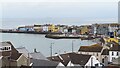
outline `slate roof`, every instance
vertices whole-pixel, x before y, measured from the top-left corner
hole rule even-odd
[[[110,48],[110,51],[120,51],[120,45],[118,46],[114,46]]]
[[[0,42],[1,46],[9,46],[7,45],[11,46],[11,51],[6,51],[0,52],[0,56],[7,57],[9,57],[13,60],[17,60],[22,54],[17,51],[14,47],[11,42]]]
[[[104,49],[101,54],[102,55],[109,55],[109,50],[108,49]]]
[[[95,45],[87,46],[80,46],[80,49],[77,51],[89,52],[101,52],[101,51],[103,47],[99,44],[93,44]]]
[[[65,54],[61,54],[60,56],[62,59],[61,63],[62,62],[66,67],[67,65],[71,59],[69,55],[69,53]]]
[[[19,53],[17,54],[12,54],[10,58],[14,60],[17,60],[22,54],[23,53]]]
[[[110,49],[110,51],[120,51],[120,45],[117,43],[113,41],[109,43],[105,46],[108,46]],[[112,48],[111,46],[112,43]]]
[[[36,59],[48,60],[47,59],[41,52],[32,52],[34,53],[30,53],[31,57],[31,58]]]
[[[78,54],[73,53],[69,54],[71,61],[73,64],[85,65],[88,61],[90,59],[91,55],[87,55],[79,54]]]
[[[61,62],[62,60],[58,57],[60,56],[54,56],[50,57],[47,57],[48,60],[53,61]]]
[[[58,66],[59,62],[57,62],[46,60],[35,59],[31,59],[31,63],[33,63],[32,67],[35,68],[56,68]]]
[[[49,59],[51,57],[48,58],[49,60],[54,61],[58,61],[62,63],[63,65],[67,66],[67,64],[71,61],[73,64],[84,65],[87,63],[91,56],[92,55],[86,55],[73,53],[68,53],[66,54],[61,54],[60,56],[56,56],[56,58],[54,55],[55,58],[51,60],[52,59]]]
[[[16,48],[20,54],[21,53],[23,53],[27,58],[29,55],[30,59],[32,56],[30,55],[28,50],[24,47],[18,47],[20,48]]]
[[[0,42],[0,47],[3,46],[11,46],[11,44],[8,40],[7,42]]]
[[[70,58],[69,59],[68,54],[63,54],[56,56],[52,56],[52,58],[50,57],[47,58],[51,61],[61,62],[64,66],[67,66],[68,62],[69,64]]]

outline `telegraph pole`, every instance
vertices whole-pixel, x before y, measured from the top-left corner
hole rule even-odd
[[[74,52],[74,40],[72,40],[72,52]]]
[[[50,54],[52,60],[52,51],[53,47],[52,47],[54,43],[51,43],[50,48]]]
[[[27,64],[29,67],[30,61],[30,54],[28,52],[28,59]]]

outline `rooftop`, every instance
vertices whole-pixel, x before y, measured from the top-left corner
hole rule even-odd
[[[23,53],[26,57],[30,56],[28,57],[32,57],[32,56],[27,54],[29,54],[29,51],[24,47],[18,47],[20,48],[16,48],[19,53]]]
[[[120,51],[120,45],[117,43],[113,41],[111,42],[110,42],[105,46],[108,46],[110,49],[110,51]]]
[[[98,44],[93,44],[95,45],[87,46],[80,46],[80,49],[78,51],[91,52],[101,52],[102,48],[103,48],[102,45]]]
[[[31,59],[31,62],[34,64],[32,65],[33,67],[36,66],[40,68],[56,68],[58,66],[59,62],[57,62],[46,60],[42,60],[38,59],[40,60],[36,59]]]
[[[32,52],[34,53],[30,53],[31,57],[31,58],[36,59],[47,60],[47,58],[40,52]]]
[[[0,47],[5,46],[11,46],[12,45],[11,42],[7,41],[5,42],[0,42]]]
[[[103,50],[101,55],[109,55],[109,50],[107,49],[105,49]]]
[[[66,66],[67,66],[67,64],[71,61],[73,64],[84,65],[87,63],[91,56],[92,55],[86,55],[73,53],[69,53],[65,54],[61,54],[58,56],[56,56],[52,57],[52,60],[51,59],[51,57],[48,57],[48,59],[52,61],[57,61],[60,62]]]
[[[8,57],[13,60],[17,60],[22,54],[17,51],[12,44],[13,43],[6,41],[8,42],[0,42],[0,45],[3,46],[11,46],[11,50],[9,51],[4,51],[0,52],[0,56],[7,57]]]

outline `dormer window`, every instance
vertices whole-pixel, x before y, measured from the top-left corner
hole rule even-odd
[[[0,48],[1,51],[10,51],[11,49],[11,47],[8,46]]]

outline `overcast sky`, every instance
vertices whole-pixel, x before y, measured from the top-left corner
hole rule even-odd
[[[97,16],[102,17],[113,17],[117,16],[117,10],[118,6],[117,2],[115,2],[112,0],[110,0],[114,2],[107,2],[105,1],[101,2],[97,2],[93,0],[92,1],[94,2],[81,2],[77,0],[75,0],[73,3],[72,1],[74,0],[67,1],[69,0],[65,0],[65,2],[62,0],[60,1],[62,2],[58,2],[54,0],[51,0],[52,1],[54,2],[49,2],[50,0],[40,0],[39,2],[33,1],[35,2],[30,2],[34,0],[27,1],[29,0],[21,0],[21,2],[15,2],[18,0],[13,0],[10,2],[8,1],[10,0],[3,2],[2,5],[2,18],[39,18],[43,17],[41,18],[50,17],[99,17]],[[86,1],[88,0],[84,0]],[[42,2],[43,1],[45,2]]]
[[[1,0],[1,2],[118,2],[120,0]]]
[[[113,20],[117,20],[118,14],[118,1],[120,0],[0,0],[1,1],[0,4],[0,18],[5,19],[5,20],[10,18],[18,20],[16,19],[40,19],[44,21],[45,20],[53,19],[52,22],[56,22],[57,24],[58,20],[56,19],[62,18],[62,22],[60,19],[59,22],[66,23],[66,21],[69,22],[78,22],[76,23],[80,22],[81,19],[87,19],[85,20],[89,19],[106,20],[104,19]],[[45,22],[47,22],[46,20]],[[67,21],[68,20],[70,21]]]

